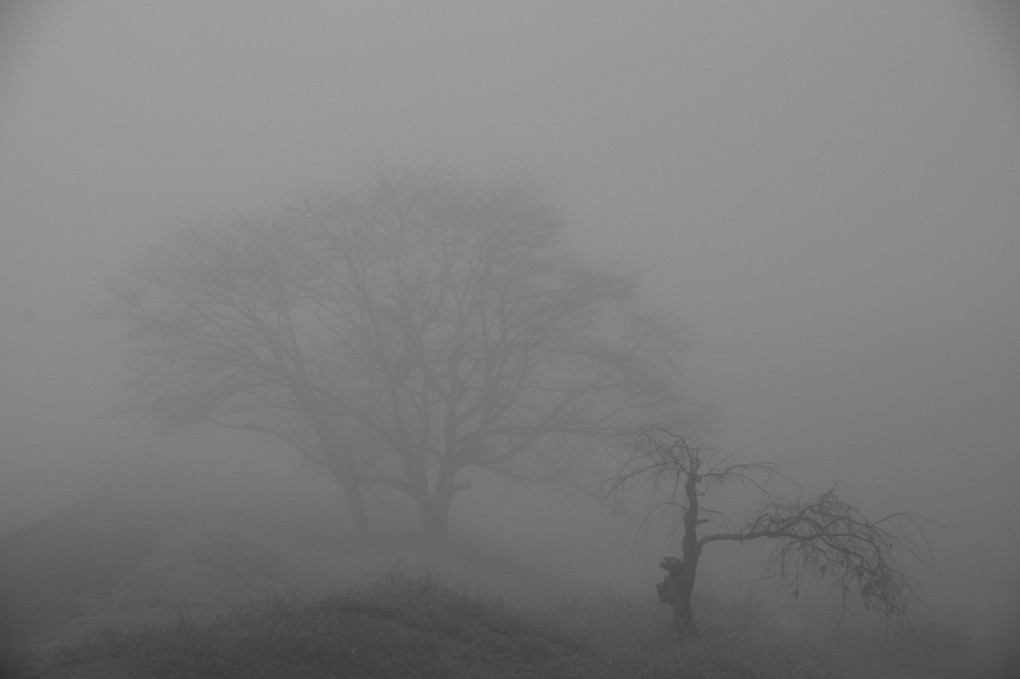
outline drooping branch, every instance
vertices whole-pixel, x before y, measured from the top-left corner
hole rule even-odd
[[[871,522],[857,507],[844,500],[839,483],[817,497],[792,499],[778,496],[767,485],[780,471],[776,465],[765,463],[730,463],[731,455],[721,459],[714,449],[693,447],[663,424],[636,428],[634,450],[616,475],[606,480],[606,497],[619,507],[632,484],[643,480],[662,495],[647,505],[638,532],[645,534],[654,515],[671,514],[671,532],[680,534],[684,557],[671,572],[672,581],[662,587],[679,593],[669,602],[687,629],[694,629],[689,600],[698,560],[704,547],[715,542],[747,542],[766,538],[775,542],[767,568],[794,588],[794,593],[815,578],[831,578],[845,600],[854,593],[866,607],[903,626],[910,626],[909,612],[917,598],[912,582],[912,571],[903,566],[904,560],[931,567],[935,558],[920,517],[902,511]],[[718,512],[712,512],[713,519],[704,518],[700,498],[715,488],[735,481],[757,491],[763,501],[759,509],[737,524]],[[700,526],[716,520],[721,530],[699,536]]]
[[[919,517],[905,512],[895,513],[874,521],[868,520],[857,507],[842,499],[838,483],[825,493],[810,499],[773,499],[747,520],[743,528],[734,532],[717,533],[701,536],[698,541],[702,546],[717,541],[743,542],[765,538],[775,540],[776,544],[769,561],[769,568],[798,591],[801,584],[813,577],[832,577],[845,598],[852,593],[858,595],[865,608],[905,623],[908,605],[917,597],[906,573],[895,562],[896,555],[908,555],[922,562],[930,562],[933,555]]]

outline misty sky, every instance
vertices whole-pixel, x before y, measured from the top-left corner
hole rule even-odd
[[[524,167],[553,183],[577,249],[644,274],[646,297],[683,318],[697,343],[686,364],[693,395],[720,404],[719,446],[758,458],[791,462],[790,473],[817,492],[829,478],[847,480],[851,496],[881,510],[914,509],[940,521],[952,575],[978,566],[981,580],[1004,583],[1017,572],[1020,459],[1020,56],[1011,48],[1013,14],[995,3],[899,2],[315,2],[91,1],[30,3],[0,11],[0,504],[7,515],[101,475],[105,463],[137,446],[137,433],[102,415],[114,394],[116,352],[105,329],[78,323],[83,304],[98,299],[97,283],[178,215],[208,217],[263,208],[298,188],[341,183],[359,177],[368,162],[443,164],[473,174]]]

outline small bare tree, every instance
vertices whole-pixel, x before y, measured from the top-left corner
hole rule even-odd
[[[640,428],[632,457],[607,483],[608,497],[620,503],[634,481],[645,480],[668,495],[647,507],[640,528],[644,532],[655,515],[665,512],[680,516],[676,529],[681,535],[681,558],[665,557],[659,565],[668,573],[657,589],[661,600],[673,607],[675,624],[684,636],[697,634],[691,603],[699,560],[706,545],[718,542],[746,542],[761,539],[776,541],[767,568],[797,591],[813,577],[831,577],[845,598],[854,593],[866,607],[899,624],[910,625],[909,609],[916,596],[909,573],[895,564],[895,557],[907,556],[922,564],[931,564],[933,554],[925,532],[916,515],[900,512],[872,521],[841,497],[839,484],[813,498],[786,498],[773,494],[767,487],[779,467],[769,463],[734,464],[709,448],[693,447],[666,426],[654,425]],[[737,523],[702,507],[701,498],[714,489],[734,482],[747,485],[762,496],[758,509]],[[699,534],[699,527],[717,521],[722,530]]]

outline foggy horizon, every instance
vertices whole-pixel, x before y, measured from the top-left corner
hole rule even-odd
[[[444,167],[481,182],[504,170],[533,172],[565,215],[567,246],[587,259],[640,275],[642,301],[680,319],[694,345],[683,358],[684,386],[695,400],[714,405],[713,446],[743,459],[776,462],[812,496],[838,480],[871,516],[903,510],[929,517],[944,580],[925,589],[943,606],[977,611],[974,617],[1020,615],[1020,530],[1020,232],[1020,73],[1016,13],[1008,3],[973,5],[943,1],[827,3],[407,3],[137,2],[95,0],[2,7],[0,19],[0,536],[84,497],[122,469],[177,455],[229,477],[231,464],[246,465],[243,441],[202,431],[158,440],[145,424],[109,416],[123,377],[115,328],[83,322],[86,308],[103,302],[103,286],[180,217],[216,223],[234,214],[262,214],[302,190],[362,182],[370,164]],[[267,443],[246,473],[299,486],[308,473]],[[202,441],[226,441],[216,461],[198,460]]]

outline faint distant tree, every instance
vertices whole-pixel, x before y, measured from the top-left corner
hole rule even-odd
[[[640,529],[645,530],[655,514],[670,513],[676,531],[681,535],[681,557],[665,557],[659,565],[668,573],[657,589],[661,600],[673,607],[674,621],[683,635],[697,634],[691,602],[699,561],[704,547],[717,542],[745,542],[767,538],[776,542],[767,566],[797,592],[816,578],[831,578],[845,598],[854,593],[866,607],[894,621],[909,625],[909,605],[917,599],[909,572],[898,566],[895,558],[909,557],[919,564],[931,564],[933,555],[926,533],[915,515],[899,512],[871,522],[858,509],[841,498],[838,484],[815,498],[782,498],[767,490],[768,482],[779,472],[776,465],[765,463],[734,464],[711,449],[694,447],[664,425],[651,425],[640,429],[632,458],[607,483],[608,497],[620,503],[633,483],[642,480],[667,493],[665,499],[648,505]],[[743,483],[760,494],[762,501],[758,509],[738,522],[729,521],[721,512],[704,510],[700,498],[728,483]],[[721,529],[700,534],[700,527],[716,521]]]
[[[128,378],[123,410],[151,417],[169,432],[209,423],[261,433],[279,440],[335,477],[346,498],[355,533],[368,534],[368,518],[359,483],[355,444],[359,431],[329,409],[333,385],[331,356],[323,350],[325,328],[316,319],[323,260],[308,248],[285,207],[263,217],[240,217],[217,224],[180,223],[164,240],[138,255],[121,276],[107,284],[107,297],[93,313],[94,319],[122,323]]]
[[[484,469],[524,480],[544,479],[570,469],[577,450],[591,456],[601,445],[619,440],[622,423],[678,407],[677,357],[685,342],[670,321],[640,308],[635,279],[583,261],[562,247],[562,220],[541,187],[523,175],[512,175],[477,184],[437,170],[400,169],[377,172],[366,188],[308,194],[299,210],[307,221],[308,244],[328,262],[320,291],[318,318],[330,328],[335,375],[345,388],[330,391],[333,410],[363,425],[387,464],[360,479],[403,492],[416,503],[426,533],[444,535],[454,494],[468,487],[459,477],[466,468]]]
[[[600,446],[618,442],[622,424],[678,408],[677,356],[685,343],[671,322],[639,307],[635,279],[581,260],[561,246],[561,219],[541,188],[523,176],[509,176],[486,183],[467,182],[448,172],[403,170],[378,171],[359,187],[306,193],[261,217],[241,217],[214,224],[181,224],[140,256],[113,282],[95,318],[123,324],[129,380],[127,409],[153,417],[170,431],[209,422],[272,436],[331,473],[344,492],[357,533],[369,531],[363,492],[367,487],[386,487],[407,494],[417,505],[424,530],[437,536],[446,532],[453,495],[467,486],[460,474],[468,468],[487,469],[524,480],[542,480],[577,469],[577,459],[597,456]]]

